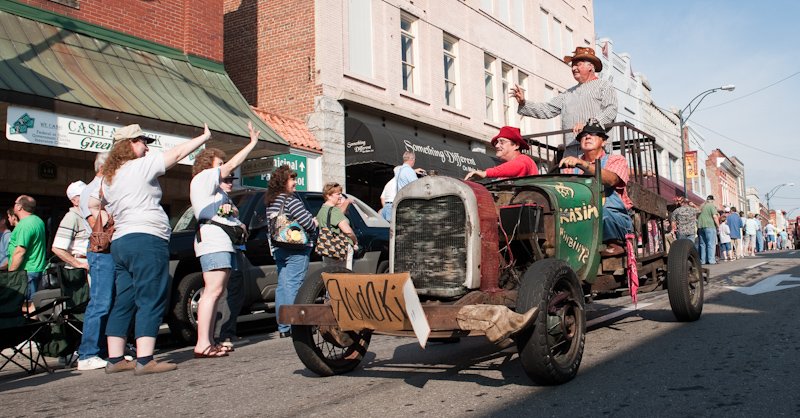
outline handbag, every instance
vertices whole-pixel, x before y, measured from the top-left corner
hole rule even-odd
[[[47,265],[41,277],[37,290],[54,289],[61,289],[62,274],[65,263],[60,261],[57,257],[53,257]]]
[[[88,222],[92,223],[92,230],[90,234],[88,251],[96,253],[109,253],[113,234],[114,232],[114,222],[113,217],[109,214],[108,221],[104,226],[102,222],[102,213],[104,210],[103,198],[104,200],[103,189],[103,184],[101,180],[99,195],[100,205],[100,209],[98,213],[98,218],[93,221],[91,215]]]
[[[332,207],[328,211],[326,225],[320,227],[320,233],[315,248],[315,252],[321,256],[340,260],[347,259],[349,242],[347,240],[344,235],[335,233],[331,228],[330,222]]]
[[[296,220],[291,220],[284,211],[286,200],[284,199],[280,207],[278,214],[273,216],[269,219],[270,225],[270,237],[273,245],[277,247],[289,249],[303,249],[308,243],[308,236],[304,228]]]

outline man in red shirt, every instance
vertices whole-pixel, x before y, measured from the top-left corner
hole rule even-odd
[[[482,178],[508,178],[523,177],[538,174],[538,169],[536,165],[528,155],[522,154],[521,150],[526,150],[530,148],[525,140],[521,136],[519,128],[504,126],[496,136],[491,140],[491,144],[495,147],[497,157],[505,161],[505,162],[495,167],[485,170],[475,170],[471,171],[465,176],[464,180],[468,180],[473,177]]]
[[[603,197],[603,242],[607,243],[607,251],[609,255],[623,252],[619,244],[624,242],[626,234],[633,231],[631,217],[628,212],[632,208],[633,204],[627,193],[626,185],[629,179],[629,171],[626,159],[620,155],[610,155],[606,153],[604,146],[608,136],[603,126],[595,119],[590,119],[576,138],[579,142],[583,155],[579,157],[570,156],[563,159],[558,163],[564,173],[584,174],[595,175],[597,160],[600,159],[601,179],[604,188]]]

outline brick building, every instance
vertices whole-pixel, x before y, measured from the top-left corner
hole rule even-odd
[[[568,66],[561,59],[577,46],[594,46],[593,6],[591,0],[505,0],[383,0],[292,0],[277,2],[249,0],[224,0],[225,66],[245,98],[259,110],[303,120],[323,150],[320,178],[345,184],[348,191],[377,206],[378,195],[407,148],[417,152],[417,166],[460,178],[472,167],[483,168],[496,164],[487,141],[504,125],[520,126],[524,134],[559,129],[558,119],[541,121],[516,116],[516,102],[508,97],[509,88],[517,83],[525,89],[527,100],[544,101],[575,84]]]
[[[745,176],[743,164],[735,157],[729,157],[719,149],[715,149],[710,153],[705,165],[706,171],[710,185],[710,194],[715,195],[715,203],[718,209],[722,210],[726,207],[735,207],[739,210],[743,210],[748,207],[746,196],[745,181]]]
[[[6,208],[18,194],[26,193],[36,198],[39,205],[38,214],[47,221],[52,230],[70,205],[64,194],[68,184],[79,179],[89,182],[94,177],[93,162],[96,153],[110,149],[114,130],[127,124],[139,123],[147,135],[156,138],[150,152],[157,152],[200,134],[206,122],[212,131],[212,140],[207,144],[233,153],[247,143],[247,122],[252,121],[261,132],[262,140],[254,152],[255,157],[287,152],[288,144],[255,114],[230,80],[222,64],[223,29],[222,0],[142,1],[108,0],[0,1],[0,51],[3,57],[3,68],[0,72],[0,111],[6,128],[0,144],[0,175],[4,180],[0,196],[0,207]],[[170,215],[187,204],[191,158],[161,177],[163,192],[162,204]]]

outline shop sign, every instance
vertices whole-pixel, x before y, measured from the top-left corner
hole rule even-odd
[[[267,188],[269,180],[274,169],[283,165],[288,165],[298,174],[297,181],[296,190],[301,191],[307,190],[307,160],[305,156],[290,154],[281,154],[270,157],[261,159],[246,161],[242,166],[241,171],[242,177],[241,182],[242,186],[262,188]]]
[[[413,151],[419,160],[419,155],[425,155],[435,160],[439,160],[442,164],[454,166],[465,172],[475,171],[479,169],[476,161],[474,157],[467,156],[463,155],[457,151],[442,149],[429,145],[421,145],[417,144],[405,138],[403,141],[406,151]]]
[[[113,124],[53,113],[35,109],[15,106],[9,106],[7,114],[6,137],[12,141],[92,152],[109,152],[113,144],[114,131],[124,125]],[[151,152],[164,152],[190,139],[157,132],[144,130],[145,135],[156,140],[147,146]],[[193,165],[195,152],[178,163],[188,165]]]

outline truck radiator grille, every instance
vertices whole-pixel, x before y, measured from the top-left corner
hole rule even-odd
[[[409,272],[419,294],[440,297],[457,297],[467,292],[463,284],[467,270],[467,240],[465,206],[458,196],[444,196],[428,200],[424,199],[403,199],[396,210],[394,268],[395,272]]]

